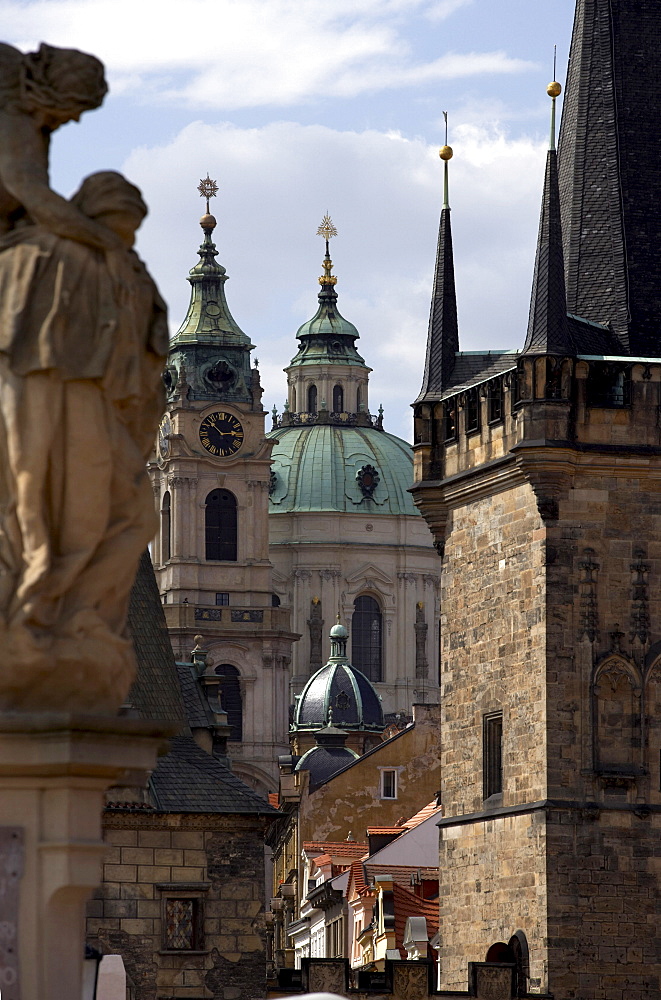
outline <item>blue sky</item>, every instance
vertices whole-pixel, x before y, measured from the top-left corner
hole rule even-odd
[[[553,44],[558,44],[558,77],[563,83],[575,0],[546,5],[535,0],[185,0],[3,0],[4,39],[27,51],[42,41],[91,51],[104,60],[112,91],[101,109],[58,131],[52,146],[52,184],[65,195],[73,192],[82,177],[96,169],[118,168],[142,188],[151,210],[137,245],[169,304],[173,332],[184,318],[188,297],[187,271],[194,263],[201,234],[197,222],[203,206],[195,187],[208,171],[221,188],[212,209],[217,218],[216,242],[231,279],[225,289],[233,316],[257,346],[267,407],[283,404],[286,382],[281,370],[294,353],[296,328],[314,312],[323,247],[315,229],[328,209],[340,233],[332,244],[340,309],[360,330],[359,349],[372,368],[370,409],[384,404],[387,430],[410,439],[410,403],[418,391],[422,373],[441,190],[442,111],[448,109],[454,157],[451,166],[451,196],[461,342],[463,350],[519,347],[524,340],[548,130],[549,102],[544,90],[552,75]]]

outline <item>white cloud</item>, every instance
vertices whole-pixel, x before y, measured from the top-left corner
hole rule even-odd
[[[259,106],[286,106],[316,98],[345,97],[444,79],[518,72],[532,65],[501,52],[445,54],[431,61],[421,61],[412,56],[407,34],[423,20],[441,21],[472,0],[333,0],[150,0],[26,0],[9,0],[3,4],[4,37],[24,48],[33,47],[42,37],[53,44],[78,47],[96,54],[106,62],[111,83],[117,92],[129,92],[142,100],[227,110]],[[26,24],[39,26],[40,38],[26,36]]]
[[[422,375],[441,192],[441,171],[436,149],[394,133],[337,131],[321,126],[282,122],[245,130],[229,124],[207,125],[198,121],[161,146],[135,150],[124,166],[127,174],[143,188],[152,210],[139,245],[169,302],[174,329],[185,316],[189,287],[185,279],[202,234],[196,224],[203,205],[194,188],[207,171],[219,181],[220,191],[213,210],[219,222],[215,238],[230,278],[226,288],[231,313],[256,345],[265,389],[264,406],[282,405],[286,385],[281,370],[296,351],[295,331],[315,311],[323,244],[314,232],[327,208],[340,232],[332,247],[340,309],[360,329],[359,349],[372,369],[371,410],[383,402],[389,431],[409,436],[409,404],[417,395]],[[453,127],[454,160],[451,165],[451,196],[462,349],[518,347],[524,340],[544,165],[544,145],[528,139],[509,140],[502,132],[456,122]]]

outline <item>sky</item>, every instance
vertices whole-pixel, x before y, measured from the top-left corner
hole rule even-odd
[[[358,349],[371,368],[370,411],[384,407],[386,430],[411,440],[411,404],[422,378],[442,187],[439,147],[444,141],[443,111],[448,111],[452,158],[450,188],[461,349],[467,350],[519,348],[525,337],[550,114],[546,85],[553,77],[553,47],[557,44],[559,81],[564,82],[575,0],[502,0],[124,0],[2,0],[3,40],[27,52],[42,42],[94,52],[105,63],[110,92],[101,108],[58,130],[51,146],[51,185],[65,196],[72,194],[84,176],[98,169],[118,169],[141,188],[151,210],[136,245],[168,303],[173,334],[184,319],[190,290],[186,278],[202,236],[198,221],[205,207],[196,188],[207,172],[220,186],[211,210],[219,222],[214,238],[230,279],[225,288],[232,315],[256,346],[267,409],[281,408],[287,392],[283,368],[296,352],[295,330],[315,313],[324,246],[315,231],[327,211],[339,232],[331,244],[341,313],[359,328]]]

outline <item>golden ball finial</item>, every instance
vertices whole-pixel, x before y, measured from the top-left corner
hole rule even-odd
[[[550,97],[554,99],[560,96],[562,92],[562,87],[560,83],[556,81],[552,81],[547,87],[547,93]]]
[[[439,151],[439,155],[442,160],[448,162],[453,156],[453,151],[452,147],[448,145],[444,145]]]
[[[201,217],[200,222],[201,227],[205,230],[213,231],[217,224],[216,220],[214,216],[208,213],[206,213]]]

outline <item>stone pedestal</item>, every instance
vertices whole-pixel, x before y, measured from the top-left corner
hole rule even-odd
[[[0,714],[0,868],[0,927],[7,928],[6,939],[13,939],[13,947],[4,950],[5,967],[0,966],[2,1000],[77,1000],[81,997],[84,944],[84,907],[90,892],[100,882],[100,863],[105,848],[102,840],[101,819],[105,791],[112,785],[143,786],[168,733],[165,724],[129,719],[54,713],[22,714]],[[3,875],[17,883],[17,892],[4,892]],[[5,840],[14,847],[2,849]]]

